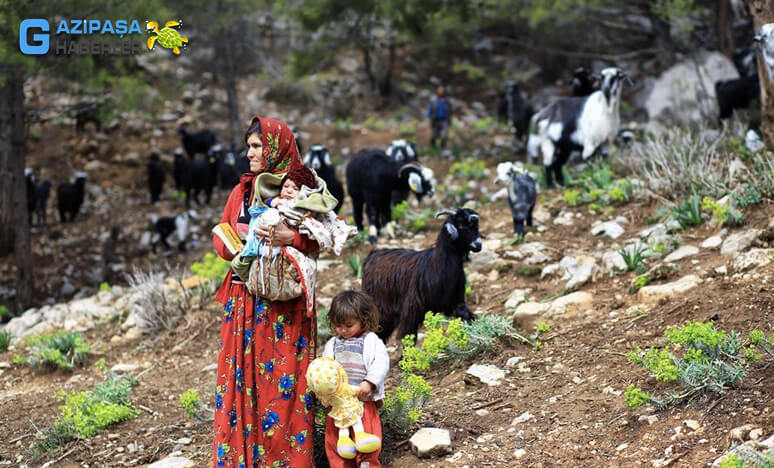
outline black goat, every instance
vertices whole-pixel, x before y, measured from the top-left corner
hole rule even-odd
[[[61,222],[73,222],[84,200],[85,191],[86,173],[80,172],[75,175],[75,182],[71,183],[62,183],[57,188],[57,204]],[[69,213],[69,220],[66,218]]]
[[[579,97],[587,96],[597,90],[600,79],[599,75],[594,74],[582,67],[579,67],[574,70],[570,83],[572,87],[572,96]]]
[[[464,208],[453,212],[449,210],[440,211],[436,216],[448,215],[433,247],[419,251],[404,249],[375,249],[366,257],[363,267],[363,290],[373,298],[380,312],[380,330],[377,334],[386,341],[397,327],[397,340],[408,334],[416,333],[427,311],[439,312],[451,317],[459,317],[468,322],[475,317],[464,302],[466,280],[463,265],[469,258],[469,252],[479,252],[482,246],[479,230],[479,215],[471,209]]]
[[[175,182],[176,191],[184,193],[185,202],[188,209],[192,182],[191,165],[191,161],[185,157],[182,150],[179,148],[174,151],[174,158],[173,175]]]
[[[156,249],[159,243],[163,244],[166,250],[171,249],[171,245],[167,242],[167,238],[174,233],[178,239],[178,250],[181,252],[186,252],[187,248],[186,244],[191,222],[199,218],[194,210],[189,210],[183,214],[175,216],[157,218],[152,216],[150,219],[151,225],[151,229],[153,233],[152,252],[156,254]]]
[[[305,156],[304,161],[305,165],[315,170],[318,176],[324,180],[330,193],[338,200],[337,204],[333,210],[338,213],[343,202],[344,196],[344,190],[342,185],[336,176],[335,169],[332,163],[330,152],[322,145],[316,144],[310,146],[308,151]]]
[[[97,102],[82,102],[73,106],[71,109],[76,121],[76,132],[81,132],[85,130],[86,123],[93,122],[97,130],[100,131],[102,127],[100,112],[101,104]]]
[[[51,188],[53,184],[51,180],[45,180],[36,186],[35,185],[34,196],[34,210],[37,220],[37,225],[45,225],[47,221],[47,217],[46,210]]]
[[[353,214],[358,230],[363,230],[362,210],[365,203],[369,224],[369,242],[375,243],[379,230],[391,220],[391,204],[393,191],[409,189],[415,193],[420,194],[432,191],[427,187],[432,184],[426,180],[424,168],[418,162],[411,162],[402,165],[386,155],[381,149],[366,149],[358,152],[350,161],[346,169],[347,188],[353,204]]]
[[[246,159],[247,147],[238,150],[232,147],[224,156],[219,168],[220,184],[220,188],[230,190],[239,182],[241,175],[245,172],[249,172],[249,160]]]
[[[733,53],[733,61],[734,65],[741,77],[745,77],[755,75],[757,75],[757,60],[754,47],[747,47],[745,48],[737,48]]]
[[[527,135],[531,118],[534,113],[533,109],[521,91],[518,83],[508,80],[505,84],[505,91],[501,95],[498,111],[499,118],[507,124],[511,125],[515,130],[515,136],[517,140],[521,140]]]
[[[191,163],[191,193],[195,202],[200,205],[208,205],[211,199],[212,192],[214,187],[217,175],[217,167],[215,158],[206,157],[194,157]],[[198,196],[203,191],[205,195],[205,201],[203,204]]]
[[[35,208],[35,189],[36,185],[34,172],[32,168],[27,167],[25,170],[25,178],[27,201],[28,223],[32,226],[32,215]]]
[[[177,132],[183,146],[188,156],[192,158],[197,154],[202,154],[206,155],[209,150],[216,142],[216,135],[212,131],[208,129],[193,133],[188,133],[184,127],[180,127]]]
[[[736,79],[718,81],[715,84],[715,90],[719,107],[719,119],[723,120],[731,116],[734,109],[742,109],[746,108],[754,101],[758,100],[760,96],[760,91],[759,78],[757,73]]]
[[[152,154],[147,165],[147,169],[148,185],[152,204],[157,203],[160,199],[160,194],[162,193],[165,176],[164,170],[160,163],[160,157],[156,154]]]

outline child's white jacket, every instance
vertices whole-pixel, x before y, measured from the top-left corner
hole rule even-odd
[[[363,357],[367,372],[366,379],[376,386],[373,397],[374,402],[384,399],[384,382],[388,373],[390,364],[390,359],[384,343],[374,332],[367,332],[364,336]],[[336,338],[334,335],[326,344],[324,349],[323,356],[334,359],[334,343]]]

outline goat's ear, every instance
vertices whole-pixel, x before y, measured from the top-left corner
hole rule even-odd
[[[455,225],[450,222],[445,223],[445,228],[452,240],[456,240],[458,238],[459,234],[457,229]]]
[[[332,165],[331,156],[329,152],[327,151],[325,152],[324,161],[327,166],[331,166]]]

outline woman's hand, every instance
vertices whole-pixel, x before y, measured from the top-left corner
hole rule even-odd
[[[278,246],[289,245],[293,243],[295,236],[295,232],[287,226],[284,222],[280,222],[275,227],[272,246]],[[270,237],[269,227],[261,224],[256,230],[255,233],[260,239],[266,240]]]

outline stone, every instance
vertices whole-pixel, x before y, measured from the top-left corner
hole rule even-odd
[[[60,295],[65,296],[69,296],[75,293],[76,290],[75,287],[68,281],[66,279],[60,290]]]
[[[466,373],[479,379],[483,383],[489,386],[498,386],[502,384],[502,381],[505,377],[505,371],[493,365],[488,365],[474,364],[467,369]]]
[[[530,302],[525,302],[518,305],[512,317],[515,320],[530,318],[540,315],[547,311],[551,305],[546,303]]]
[[[451,442],[451,436],[448,430],[437,428],[430,428],[426,427],[420,429],[411,437],[409,441],[412,452],[419,458],[426,458],[451,453],[452,449]]]
[[[527,411],[520,415],[515,418],[514,419],[511,423],[511,426],[516,426],[516,425],[524,423],[530,420],[534,419],[534,415],[533,415]]]
[[[557,315],[568,313],[576,313],[591,309],[593,302],[593,295],[584,291],[577,291],[558,298],[551,303],[548,312],[549,316],[553,317]]]
[[[573,291],[590,280],[595,280],[600,268],[596,264],[596,258],[581,255],[574,257],[566,256],[559,262],[565,272],[562,279],[567,281],[564,288],[565,292]]]
[[[622,256],[616,251],[609,251],[604,253],[602,257],[603,271],[606,273],[613,271],[619,271],[626,270],[627,266]]]
[[[514,367],[521,361],[525,359],[523,356],[516,356],[509,358],[506,363],[507,368],[508,367]]]
[[[524,457],[527,453],[527,451],[523,449],[519,448],[520,449],[515,449],[513,455],[515,459],[520,459]]]
[[[506,301],[505,306],[506,310],[514,309],[520,304],[526,300],[528,293],[532,291],[531,287],[526,289],[514,289]]]
[[[753,242],[759,238],[763,231],[759,229],[751,229],[745,231],[732,234],[728,236],[722,244],[720,252],[723,255],[728,255],[737,253],[749,247]]]
[[[706,238],[701,244],[701,248],[708,249],[713,249],[717,248],[722,244],[723,240],[721,236],[716,235]]]
[[[498,263],[499,258],[495,252],[491,250],[483,249],[480,252],[471,254],[471,259],[469,264],[469,268],[473,271],[478,271],[482,269],[489,268]]]
[[[597,222],[592,226],[591,233],[594,236],[602,234],[606,235],[612,239],[615,239],[619,237],[625,232],[624,228],[614,221],[608,221],[606,222]]]
[[[728,270],[725,264],[721,266],[719,266],[714,269],[715,272],[720,275],[724,275],[724,276],[728,274]]]
[[[673,126],[688,126],[705,122],[708,116],[718,115],[719,111],[714,84],[720,80],[738,78],[738,73],[730,60],[719,52],[700,51],[671,67],[658,77],[651,88],[647,90],[644,105],[651,122],[647,129],[654,131]]]
[[[683,245],[673,252],[668,255],[664,260],[666,262],[675,262],[688,257],[695,255],[699,253],[699,248],[689,245]]]
[[[544,267],[541,270],[540,278],[542,279],[545,277],[556,276],[560,276],[564,275],[565,271],[563,267],[558,263],[554,263],[556,264],[551,264]]]
[[[553,219],[553,224],[565,226],[574,226],[573,214],[569,212],[561,211],[557,217]]]
[[[688,275],[676,281],[660,285],[645,286],[638,291],[638,301],[648,303],[656,302],[662,298],[671,297],[685,292],[699,285],[703,281],[697,275]]]
[[[136,364],[128,364],[121,363],[114,365],[111,369],[111,371],[117,374],[130,373],[135,371],[141,368],[141,366]]]
[[[772,261],[772,249],[754,248],[734,256],[732,263],[732,268],[734,272],[742,272],[759,267],[767,265]]]
[[[168,457],[148,465],[147,464],[147,468],[191,468],[195,466],[195,463],[191,460],[185,457],[176,456],[174,457]]]
[[[519,252],[524,256],[523,264],[527,265],[532,265],[545,263],[551,260],[552,256],[550,249],[540,242],[531,242],[523,245],[519,248]]]
[[[200,370],[203,372],[208,372],[217,370],[217,363],[212,363],[205,366]]]

